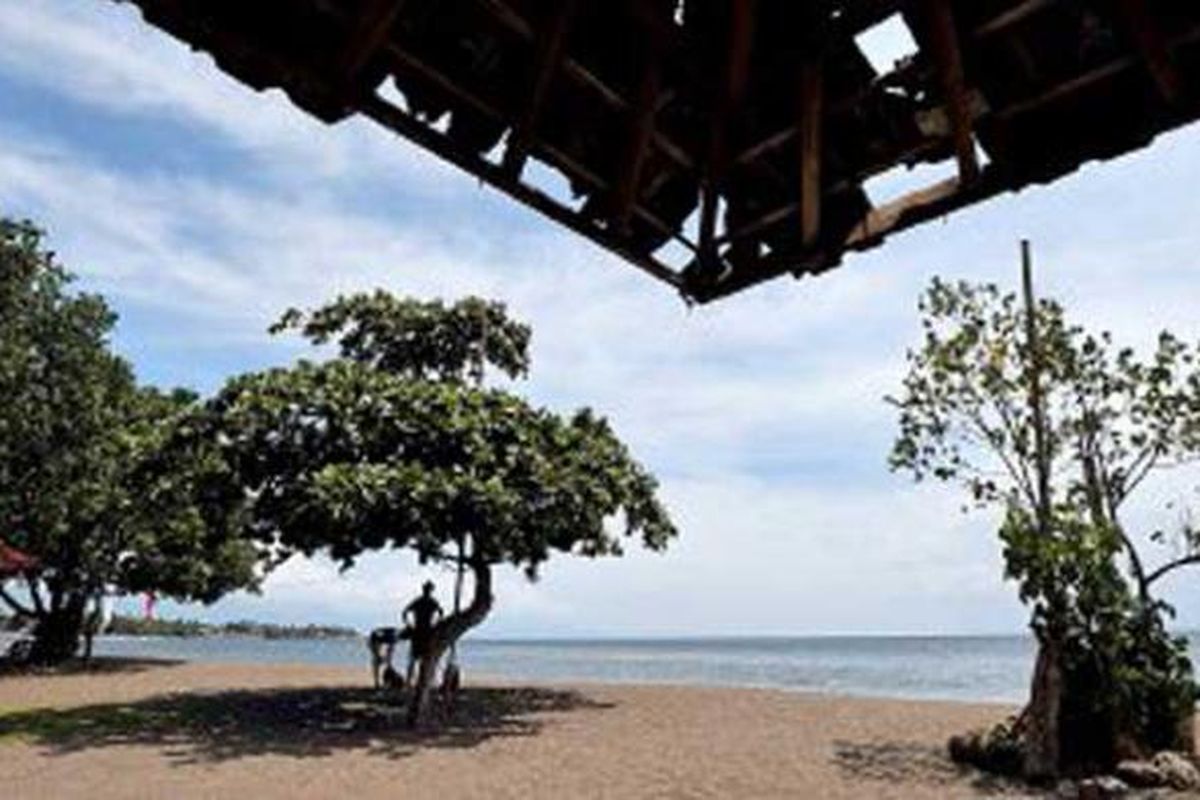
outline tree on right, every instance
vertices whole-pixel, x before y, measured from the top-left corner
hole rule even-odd
[[[1038,650],[1028,703],[1013,723],[998,727],[973,759],[1035,779],[1111,769],[1119,760],[1144,757],[1161,750],[1193,751],[1192,720],[1197,691],[1185,641],[1167,630],[1174,610],[1158,595],[1164,577],[1200,560],[1200,532],[1192,523],[1185,496],[1194,496],[1197,476],[1191,472],[1200,456],[1200,349],[1164,331],[1149,354],[1118,346],[1109,332],[1091,333],[1069,322],[1061,305],[1049,299],[1034,300],[1027,271],[1023,299],[996,286],[934,280],[920,301],[923,341],[908,353],[908,371],[899,393],[887,399],[898,410],[899,431],[889,461],[893,469],[962,486],[972,507],[997,509],[1006,572],[1029,608]],[[1134,524],[1129,501],[1149,484],[1187,487],[1159,510],[1162,525]]]

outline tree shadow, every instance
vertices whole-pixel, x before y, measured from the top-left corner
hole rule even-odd
[[[543,729],[546,714],[611,708],[613,704],[596,702],[575,691],[540,688],[464,688],[452,709],[436,707],[428,724],[416,730],[406,727],[403,698],[385,696],[368,688],[314,687],[294,689],[247,690],[164,695],[133,702],[89,706],[64,710],[38,709],[0,715],[0,741],[24,741],[48,748],[54,756],[95,748],[129,745],[158,746],[173,764],[217,762],[259,755],[323,757],[342,751],[359,751],[390,758],[406,757],[426,748],[471,748],[495,737],[531,736]]]
[[[66,677],[78,675],[109,674],[134,674],[160,668],[182,665],[187,662],[180,660],[150,658],[111,657],[95,657],[89,663],[79,657],[56,666],[43,666],[15,663],[0,658],[0,679],[7,677]]]
[[[1012,779],[987,774],[951,761],[944,748],[931,745],[925,742],[852,742],[841,740],[834,742],[833,763],[848,776],[898,785],[906,783],[945,786],[969,784],[977,793],[988,795],[1018,794],[1028,797],[1033,790],[1027,785]]]

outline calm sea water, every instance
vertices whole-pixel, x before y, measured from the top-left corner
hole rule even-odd
[[[871,696],[1019,701],[1026,693],[1034,655],[1032,641],[1021,637],[822,637],[818,638],[784,638],[502,641],[470,640],[461,645],[460,659],[467,674],[481,674],[519,680],[623,682],[762,687]],[[362,640],[266,641],[257,639],[219,637],[191,639],[109,637],[97,641],[97,652],[108,655],[161,657],[198,661],[296,663],[361,666],[366,674],[368,659]]]
[[[1026,695],[1034,656],[1033,642],[1027,637],[839,637],[516,641],[468,640],[459,647],[465,673],[517,680],[660,683],[699,685],[766,687],[864,696],[1018,702]],[[188,639],[148,637],[101,637],[96,644],[97,654],[216,662],[301,663],[362,667],[365,681],[368,673],[368,656],[363,640],[268,641],[253,638],[219,637]],[[1192,660],[1200,664],[1200,638],[1192,637]]]

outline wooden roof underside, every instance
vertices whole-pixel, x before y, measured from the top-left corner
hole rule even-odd
[[[265,0],[133,0],[149,22],[212,56],[221,68],[257,90],[280,86],[297,105],[330,124],[353,114],[365,115],[672,285],[693,301],[709,301],[783,274],[816,274],[839,264],[845,252],[873,247],[892,233],[1004,191],[1054,180],[1086,162],[1127,153],[1200,114],[1195,94],[1200,71],[1200,2],[1191,0]],[[919,49],[885,74],[877,73],[856,43],[856,35],[899,13]],[[876,208],[862,184],[898,165],[953,164],[952,177]],[[529,178],[533,159],[565,175],[573,196],[555,197]]]

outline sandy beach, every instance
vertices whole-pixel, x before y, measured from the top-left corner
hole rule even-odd
[[[0,774],[6,798],[346,798],[792,798],[936,798],[1007,794],[1011,791],[956,769],[944,756],[943,743],[951,733],[999,719],[1010,710],[1002,706],[856,699],[759,690],[597,685],[519,687],[475,680],[456,710],[430,729],[415,734],[402,728],[400,710],[366,689],[361,671],[292,665],[109,663],[93,674],[0,677]]]

